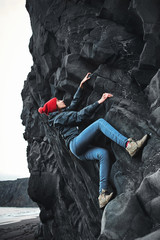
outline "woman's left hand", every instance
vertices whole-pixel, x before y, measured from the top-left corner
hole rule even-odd
[[[110,98],[114,96],[110,93],[103,93],[103,94],[101,98],[98,102],[100,104],[104,102],[107,98]]]
[[[80,84],[80,88],[83,88],[83,84],[88,80],[90,79],[89,75],[92,73],[87,73],[87,74],[81,82]]]

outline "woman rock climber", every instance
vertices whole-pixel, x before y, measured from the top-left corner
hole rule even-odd
[[[48,115],[50,125],[56,127],[59,131],[64,140],[66,145],[77,158],[81,160],[99,160],[100,164],[99,171],[100,180],[99,185],[99,207],[102,208],[108,203],[111,198],[113,194],[108,192],[107,190],[109,170],[109,155],[107,149],[93,146],[92,147],[91,143],[95,137],[96,138],[98,132],[102,132],[105,136],[112,140],[122,147],[126,149],[132,158],[143,145],[147,139],[147,135],[138,141],[133,141],[130,137],[129,139],[121,134],[106,121],[101,118],[94,122],[81,132],[78,127],[82,123],[92,116],[100,105],[108,98],[114,97],[109,93],[104,93],[100,99],[94,103],[86,107],[79,111],[76,111],[80,104],[83,92],[84,83],[90,79],[90,73],[88,73],[81,82],[79,87],[72,100],[70,106],[66,107],[66,106],[63,100],[58,100],[57,98],[53,98],[46,103],[41,107],[38,110],[40,114],[44,113]]]

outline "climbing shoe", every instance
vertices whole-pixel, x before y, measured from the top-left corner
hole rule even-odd
[[[146,135],[144,135],[143,138],[137,141],[135,141],[131,138],[128,139],[128,143],[126,149],[128,153],[129,153],[132,158],[144,144],[146,141],[148,136]]]
[[[99,207],[102,208],[108,203],[111,198],[113,194],[113,192],[109,194],[106,190],[102,189],[102,191],[98,198],[99,202]]]

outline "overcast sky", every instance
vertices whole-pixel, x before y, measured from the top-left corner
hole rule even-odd
[[[0,70],[0,118],[0,180],[14,179],[18,178],[29,177],[29,173],[27,165],[26,150],[27,144],[23,138],[24,127],[22,126],[22,122],[20,118],[22,107],[21,93],[25,79],[26,79],[32,65],[32,58],[28,49],[29,40],[31,36],[31,30],[29,16],[25,8],[25,0],[0,0]]]

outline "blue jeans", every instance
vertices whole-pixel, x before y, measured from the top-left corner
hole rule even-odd
[[[105,136],[112,140],[121,146],[125,148],[127,143],[128,139],[121,134],[106,121],[103,119],[99,119],[93,123],[85,129],[76,137],[70,142],[70,149],[71,151],[78,159],[83,160],[99,160],[100,162],[99,179],[100,177],[99,189],[99,193],[101,193],[102,189],[107,189],[108,184],[109,166],[109,155],[107,150],[103,148],[91,146],[91,142],[96,138],[98,132],[102,132]]]

